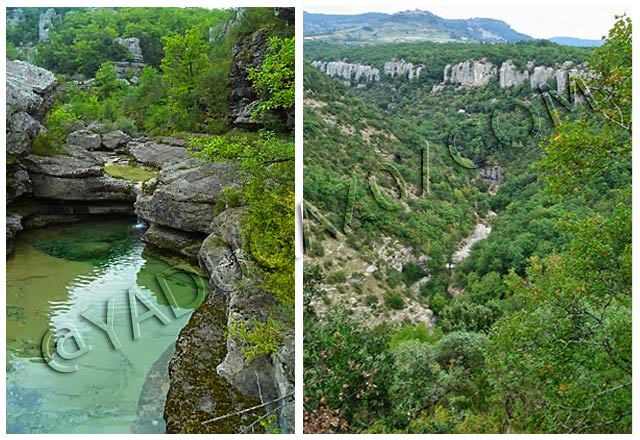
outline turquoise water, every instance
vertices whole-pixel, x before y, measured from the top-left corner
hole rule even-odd
[[[98,433],[165,432],[162,417],[163,398],[143,399],[143,405],[138,404],[144,384],[153,368],[153,381],[144,389],[164,389],[166,385],[166,360],[180,330],[187,322],[192,310],[207,290],[206,280],[195,273],[196,269],[184,263],[169,262],[146,251],[141,239],[143,231],[133,221],[102,220],[29,231],[19,234],[14,252],[7,261],[7,433]],[[83,315],[110,330],[111,340],[106,332]],[[56,345],[57,340],[63,340],[60,352]]]

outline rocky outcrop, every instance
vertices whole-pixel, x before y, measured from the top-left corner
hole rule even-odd
[[[103,170],[104,158],[77,146],[69,146],[67,154],[51,156],[44,156],[30,155],[23,160],[33,185],[31,195],[36,198],[63,201],[115,201],[133,203],[135,196],[132,187],[132,182],[126,180],[112,178],[105,175]]]
[[[104,175],[103,164],[99,157],[79,147],[70,146],[68,155],[42,156],[30,155],[24,161],[33,185],[32,195],[37,198],[67,201],[110,201],[133,202],[135,198],[132,182]]]
[[[129,52],[133,62],[142,63],[144,59],[143,54],[140,43],[140,39],[135,37],[125,38],[119,38],[114,38],[114,42],[119,44],[126,48]]]
[[[532,90],[538,90],[540,86],[547,83],[554,75],[554,70],[552,67],[540,66],[535,66],[530,76],[530,84]]]
[[[119,61],[113,62],[115,70],[117,79],[125,81],[130,84],[136,85],[139,81],[139,77],[142,71],[146,64],[139,62]]]
[[[221,163],[203,163],[192,159],[168,165],[163,168],[154,182],[149,182],[147,186],[154,186],[155,190],[150,194],[141,194],[135,205],[137,214],[147,221],[183,231],[207,233],[211,232],[211,224],[215,216],[215,205],[225,188],[237,185],[239,181],[237,173],[232,165]]]
[[[171,344],[153,364],[147,376],[138,400],[137,420],[132,424],[132,432],[138,434],[164,434],[166,428],[164,418],[164,404],[169,388],[169,380],[168,365],[171,358],[175,352],[175,345]]]
[[[245,432],[248,425],[264,414],[264,409],[246,413],[242,418],[233,416],[233,422],[226,419],[203,426],[202,421],[237,411],[253,402],[278,401],[265,408],[279,415],[281,429],[285,432],[293,432],[294,416],[291,394],[294,387],[294,361],[293,334],[287,335],[283,349],[271,355],[262,355],[248,362],[236,337],[227,333],[227,329],[235,323],[264,322],[276,300],[272,295],[260,290],[249,276],[253,263],[242,251],[242,241],[239,231],[239,220],[242,210],[237,208],[224,211],[212,221],[212,232],[203,242],[199,252],[200,265],[209,273],[212,290],[205,302],[194,314],[191,320],[178,339],[176,355],[172,361],[170,370],[171,382],[165,415],[169,432],[192,432],[197,429],[201,432]],[[197,350],[187,348],[198,346]],[[226,333],[226,338],[219,336]]]
[[[18,156],[28,154],[35,137],[43,128],[41,122],[49,111],[55,98],[55,92],[57,81],[53,73],[22,61],[6,61],[6,91],[7,153]]]
[[[549,86],[553,87],[555,81],[555,87],[558,93],[562,95],[566,93],[571,78],[583,77],[589,75],[588,65],[584,64],[575,65],[571,60],[559,63],[552,67],[541,65],[536,66],[533,61],[529,61],[524,68],[519,68],[510,60],[505,60],[498,70],[498,80],[500,88],[506,88],[513,87],[528,83],[531,90],[538,91],[542,87]],[[479,61],[473,60],[468,60],[458,64],[445,66],[443,74],[443,82],[433,86],[432,92],[436,93],[445,89],[448,84],[458,84],[471,87],[487,85],[496,74],[495,66],[483,59]]]
[[[290,25],[295,25],[295,8],[291,7],[274,7],[274,15],[280,19],[284,20]]]
[[[164,251],[169,251],[174,254],[182,257],[197,264],[199,251],[204,237],[200,234],[195,234],[163,226],[153,223],[145,233],[143,237],[143,241],[151,245]]]
[[[312,66],[332,77],[338,77],[350,83],[353,82],[372,82],[380,80],[380,71],[375,67],[358,63],[350,63],[343,61],[324,61],[316,60],[311,62]]]
[[[38,22],[38,37],[40,42],[50,42],[50,31],[52,27],[53,21],[57,18],[57,14],[53,8],[49,8],[44,12],[40,14]]]
[[[469,87],[485,86],[497,75],[497,67],[485,58],[478,60],[467,60],[457,64],[445,66],[443,83],[456,84]]]
[[[131,141],[127,146],[129,152],[138,162],[159,168],[169,164],[185,160],[188,156],[186,149],[182,146],[178,146],[166,143]]]
[[[392,77],[402,77],[411,80],[419,78],[422,70],[424,69],[424,65],[414,65],[413,63],[407,62],[403,59],[398,60],[394,59],[385,63],[383,70],[386,75]]]
[[[527,70],[519,71],[512,61],[513,60],[508,60],[501,64],[499,71],[499,84],[500,88],[505,88],[510,87],[517,86],[523,83],[529,79],[529,73]]]
[[[268,45],[269,29],[260,29],[249,35],[241,36],[232,48],[232,62],[229,77],[230,92],[229,103],[229,122],[234,126],[254,130],[263,126],[263,121],[254,116],[254,110],[261,102],[249,79],[249,69],[261,67]],[[295,112],[291,110],[285,111],[271,111],[271,115],[280,120],[286,129],[293,130],[295,123]],[[295,25],[295,8],[273,8],[274,16],[290,25]],[[241,7],[236,18],[240,18],[244,11]],[[210,40],[213,36],[210,31]]]
[[[7,212],[6,219],[6,251],[8,255],[12,251],[14,246],[14,238],[17,232],[23,229],[22,222],[22,215],[15,213]]]
[[[32,183],[27,171],[22,163],[19,162],[12,165],[8,165],[7,170],[7,203],[11,202],[22,195],[30,193],[32,190]]]
[[[478,173],[483,180],[491,184],[496,185],[500,185],[504,179],[503,172],[503,168],[498,165],[493,166],[488,166],[477,169]]]
[[[230,118],[233,125],[247,127],[255,127],[260,125],[260,121],[254,120],[251,116],[251,110],[259,103],[259,99],[248,78],[248,69],[260,67],[267,48],[267,33],[264,31],[258,31],[250,36],[240,39],[234,46],[232,50],[233,61],[229,79],[231,89],[230,98]]]

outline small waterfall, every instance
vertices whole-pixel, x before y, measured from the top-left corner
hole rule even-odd
[[[133,229],[139,230],[147,228],[148,226],[144,219],[138,215],[136,223],[133,225]],[[134,204],[134,208],[137,203],[142,195],[142,183],[144,182],[139,182],[135,184],[133,188],[136,195],[136,201]]]

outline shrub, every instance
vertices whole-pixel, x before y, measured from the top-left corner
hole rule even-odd
[[[51,155],[63,152],[66,148],[67,143],[66,136],[77,127],[78,121],[74,114],[64,105],[53,110],[46,119],[44,124],[46,129],[40,132],[34,141],[32,149],[35,154],[42,155]]]
[[[396,310],[401,310],[405,308],[405,303],[402,297],[399,293],[390,291],[384,294],[384,299],[385,305],[390,308]]]

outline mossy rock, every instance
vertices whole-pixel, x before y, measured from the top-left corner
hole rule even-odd
[[[117,178],[135,181],[145,181],[157,176],[157,172],[156,170],[128,165],[108,164],[110,165],[105,165],[104,170],[109,176]]]

